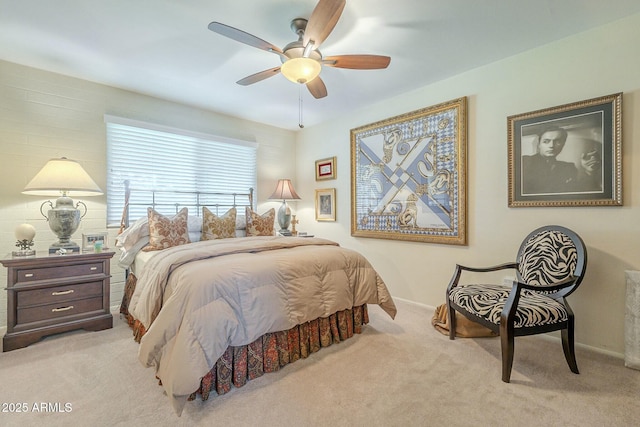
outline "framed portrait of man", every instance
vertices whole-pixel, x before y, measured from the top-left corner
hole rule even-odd
[[[606,96],[508,117],[509,194],[508,207],[553,206],[595,206],[622,205],[621,160],[621,115],[622,93]]]

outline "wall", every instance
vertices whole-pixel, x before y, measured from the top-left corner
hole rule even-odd
[[[589,262],[584,283],[569,299],[576,315],[576,342],[619,354],[624,352],[625,269],[640,269],[640,201],[636,193],[640,167],[638,106],[640,102],[640,53],[636,42],[640,37],[640,14],[609,25],[568,38],[410,92],[339,119],[303,130],[298,136],[296,188],[303,200],[297,203],[298,229],[335,240],[366,255],[382,276],[394,296],[434,306],[444,302],[444,293],[456,263],[485,266],[513,260],[521,239],[537,226],[556,223],[570,227],[580,234],[588,246]],[[468,247],[350,237],[350,129],[463,96],[468,97]],[[611,94],[623,91],[623,207],[507,208],[507,116]],[[337,222],[320,224],[314,220],[314,189],[337,187]],[[337,155],[337,180],[315,182],[314,160]],[[424,319],[424,327],[429,327],[429,319]]]
[[[15,249],[14,228],[25,221],[36,226],[35,249],[45,251],[55,238],[38,209],[46,198],[20,194],[23,188],[49,159],[64,156],[78,161],[102,189],[106,190],[106,148],[104,114],[130,118],[215,135],[258,142],[258,186],[256,193],[260,211],[280,205],[275,201],[266,201],[273,191],[278,178],[295,176],[295,136],[292,132],[214,113],[114,88],[6,62],[0,60],[0,219],[0,256],[4,257]],[[81,198],[88,206],[88,211],[73,239],[80,244],[83,232],[106,231],[106,196]],[[112,260],[111,305],[118,305],[122,297],[124,273]],[[0,293],[0,332],[6,324],[6,291]],[[6,268],[0,268],[0,283],[6,283]],[[114,241],[116,230],[110,229],[110,242]]]
[[[103,117],[105,113],[223,136],[259,141],[258,190],[259,209],[278,207],[279,203],[267,200],[279,177],[295,177],[294,184],[302,200],[291,204],[300,221],[297,229],[335,240],[366,255],[385,280],[394,296],[434,306],[443,302],[444,292],[455,264],[486,265],[512,259],[522,237],[539,225],[558,223],[574,228],[587,243],[590,258],[584,285],[570,298],[577,318],[577,342],[620,354],[624,347],[625,269],[640,269],[639,221],[640,205],[634,185],[639,179],[640,159],[635,145],[640,133],[637,110],[640,99],[640,52],[634,42],[640,38],[640,14],[623,20],[421,88],[322,125],[306,128],[298,134],[113,88],[0,61],[0,254],[9,254],[15,241],[13,229],[24,221],[37,226],[36,249],[43,250],[55,239],[38,210],[44,198],[23,195],[19,192],[49,158],[64,156],[78,160],[104,190],[106,179],[106,150]],[[350,129],[462,96],[468,96],[468,247],[350,237]],[[624,206],[591,208],[507,208],[507,116],[596,97],[623,91],[623,164]],[[329,187],[337,187],[337,219],[336,223],[314,221],[314,190]],[[83,231],[105,230],[105,196],[83,199],[90,209],[75,237],[77,241]],[[337,155],[337,180],[315,182],[314,160]],[[123,273],[113,266],[112,305],[117,305],[122,295]],[[6,293],[0,293],[0,327],[6,324]],[[6,269],[0,269],[0,282],[6,282]]]

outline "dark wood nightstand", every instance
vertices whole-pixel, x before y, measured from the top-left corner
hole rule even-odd
[[[48,335],[82,328],[93,331],[107,329],[113,327],[113,317],[110,311],[110,260],[115,252],[102,252],[60,255],[39,254],[35,256],[7,258],[0,261],[8,269],[7,280],[7,332],[3,339],[3,351],[8,351],[27,346]]]

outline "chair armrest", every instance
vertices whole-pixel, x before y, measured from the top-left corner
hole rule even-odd
[[[461,270],[473,272],[491,272],[506,269],[514,269],[518,267],[518,264],[514,262],[508,262],[510,263],[505,263],[493,266],[487,267],[473,267],[465,266],[457,264],[455,268],[460,268]]]
[[[457,286],[462,273],[462,271],[477,272],[491,272],[506,269],[513,269],[517,268],[518,264],[514,262],[510,262],[488,267],[472,267],[456,264],[455,270],[451,280],[447,288],[447,296],[451,290]]]

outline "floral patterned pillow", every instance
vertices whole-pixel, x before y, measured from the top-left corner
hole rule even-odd
[[[246,236],[274,236],[275,209],[272,208],[262,215],[260,215],[254,212],[248,207],[246,207]]]
[[[236,223],[236,208],[234,207],[228,210],[226,213],[219,217],[210,211],[207,207],[203,207],[203,218],[201,240],[210,240],[228,238],[233,238],[237,235],[235,233]]]
[[[148,251],[160,250],[179,245],[190,243],[188,232],[188,210],[186,207],[181,210],[174,216],[170,218],[161,214],[149,207],[148,210],[149,236],[149,245],[141,250]]]

